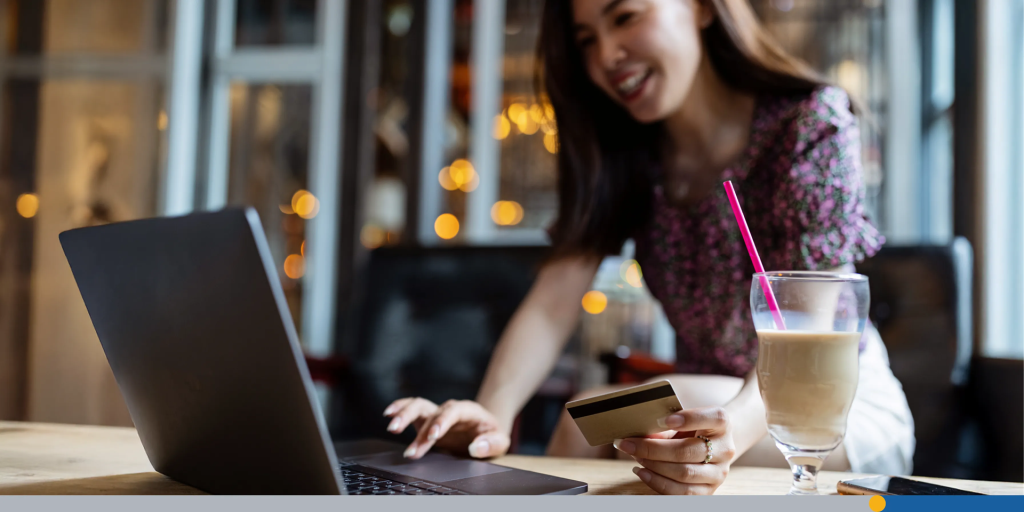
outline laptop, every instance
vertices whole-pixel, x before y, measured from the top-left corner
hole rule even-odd
[[[60,241],[108,361],[152,465],[161,474],[213,494],[578,494],[588,490],[585,483],[434,452],[415,462],[401,457],[402,445],[370,440],[331,444],[262,225],[255,210],[248,208],[119,223],[62,232]]]

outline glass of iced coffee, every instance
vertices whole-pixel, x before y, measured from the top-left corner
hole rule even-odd
[[[863,275],[823,272],[766,272],[754,274],[750,298],[752,315],[759,340],[757,370],[760,392],[765,406],[768,431],[791,466],[794,478],[790,494],[817,494],[816,475],[823,462],[842,441],[846,430],[847,418],[858,384],[858,348],[867,320],[869,301],[868,279]],[[764,289],[768,285],[778,306],[774,313]]]

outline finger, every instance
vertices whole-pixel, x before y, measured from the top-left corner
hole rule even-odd
[[[679,431],[695,431],[700,430],[723,431],[727,428],[728,422],[728,415],[724,408],[720,407],[704,407],[706,408],[687,409],[674,414],[665,419],[667,427]]]
[[[478,458],[484,458],[495,457],[503,455],[508,451],[510,443],[509,437],[499,432],[489,432],[477,436],[469,446],[469,453],[471,457]]]
[[[641,480],[653,490],[661,494],[682,495],[709,495],[713,493],[714,489],[711,485],[703,484],[685,484],[674,481],[651,471],[647,469],[634,467],[633,471]]]
[[[677,482],[687,484],[714,484],[719,485],[726,478],[725,469],[717,464],[683,464],[643,459],[638,459],[638,463],[648,470]]]
[[[414,398],[403,398],[394,401],[385,408],[383,415],[389,417],[391,416],[403,408],[408,404],[414,400]]]
[[[399,433],[403,431],[412,423],[420,418],[432,415],[436,411],[437,406],[427,400],[421,399],[415,399],[395,414],[387,429],[392,433]]]
[[[667,431],[651,434],[644,436],[645,438],[652,439],[673,439],[679,433],[673,430],[667,430]]]
[[[708,449],[704,441],[696,438],[676,439],[659,439],[629,438],[614,442],[615,447],[635,458],[677,463],[696,463],[705,461]]]
[[[445,435],[451,427],[458,419],[459,406],[446,404],[438,409],[438,411],[431,417],[427,419],[419,430],[416,438],[407,451],[406,458],[418,459],[425,455],[435,443],[439,439]]]

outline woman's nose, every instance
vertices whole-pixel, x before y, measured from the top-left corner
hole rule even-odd
[[[615,69],[625,57],[626,53],[620,44],[613,38],[601,38],[598,42],[598,54],[602,67],[607,70]]]

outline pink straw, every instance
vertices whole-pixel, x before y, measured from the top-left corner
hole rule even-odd
[[[750,258],[757,273],[763,273],[765,272],[754,243],[751,236],[741,208],[731,181],[727,181],[723,184]],[[786,330],[785,325],[780,310],[770,286],[769,281],[766,276],[759,276],[762,289],[778,330]]]

